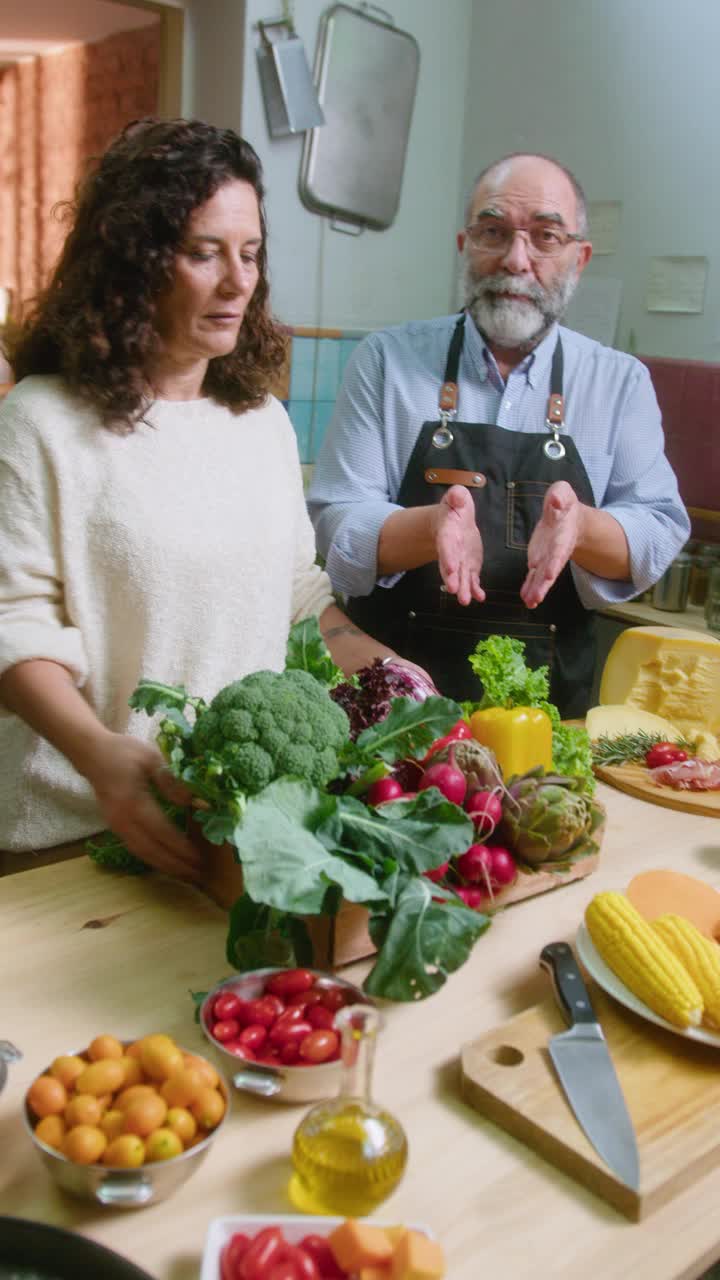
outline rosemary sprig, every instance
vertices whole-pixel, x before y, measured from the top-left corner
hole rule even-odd
[[[643,760],[650,749],[661,742],[667,741],[667,737],[659,733],[648,733],[646,730],[612,736],[602,735],[591,744],[592,758],[593,764],[602,766],[615,765]],[[678,747],[691,753],[693,749],[692,744],[682,739],[673,742]]]

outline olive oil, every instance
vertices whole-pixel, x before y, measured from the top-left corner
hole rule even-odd
[[[360,1217],[372,1212],[396,1187],[404,1173],[408,1156],[407,1138],[398,1120],[387,1111],[373,1103],[369,1093],[375,1037],[380,1024],[380,1016],[373,1007],[357,1005],[340,1011],[335,1019],[342,1036],[343,1075],[340,1097],[314,1106],[299,1124],[294,1136],[292,1154],[294,1174],[288,1190],[295,1206],[305,1212]]]

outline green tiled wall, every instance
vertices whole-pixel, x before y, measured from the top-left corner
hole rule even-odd
[[[334,337],[316,337],[296,336],[292,338],[288,412],[298,438],[301,461],[305,464],[314,463],[331,417],[347,361],[364,334],[353,332]]]

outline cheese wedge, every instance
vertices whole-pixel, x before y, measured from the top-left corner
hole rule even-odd
[[[615,640],[604,667],[599,694],[600,704],[626,704],[631,707],[661,716],[687,736],[698,730],[720,734],[720,639],[693,630],[671,627],[642,626],[625,629]]]
[[[612,739],[623,735],[644,732],[648,734],[659,734],[667,741],[675,741],[683,737],[677,727],[664,718],[647,711],[639,710],[627,703],[612,705],[602,705],[591,708],[587,713],[585,727],[592,741],[602,737]]]

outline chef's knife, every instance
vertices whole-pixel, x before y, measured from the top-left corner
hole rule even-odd
[[[639,1160],[634,1130],[601,1026],[598,1022],[572,948],[566,942],[556,942],[543,947],[539,962],[551,975],[559,1003],[570,1026],[569,1030],[553,1036],[549,1042],[549,1052],[566,1096],[581,1127],[597,1152],[619,1178],[632,1190],[639,1190]]]

